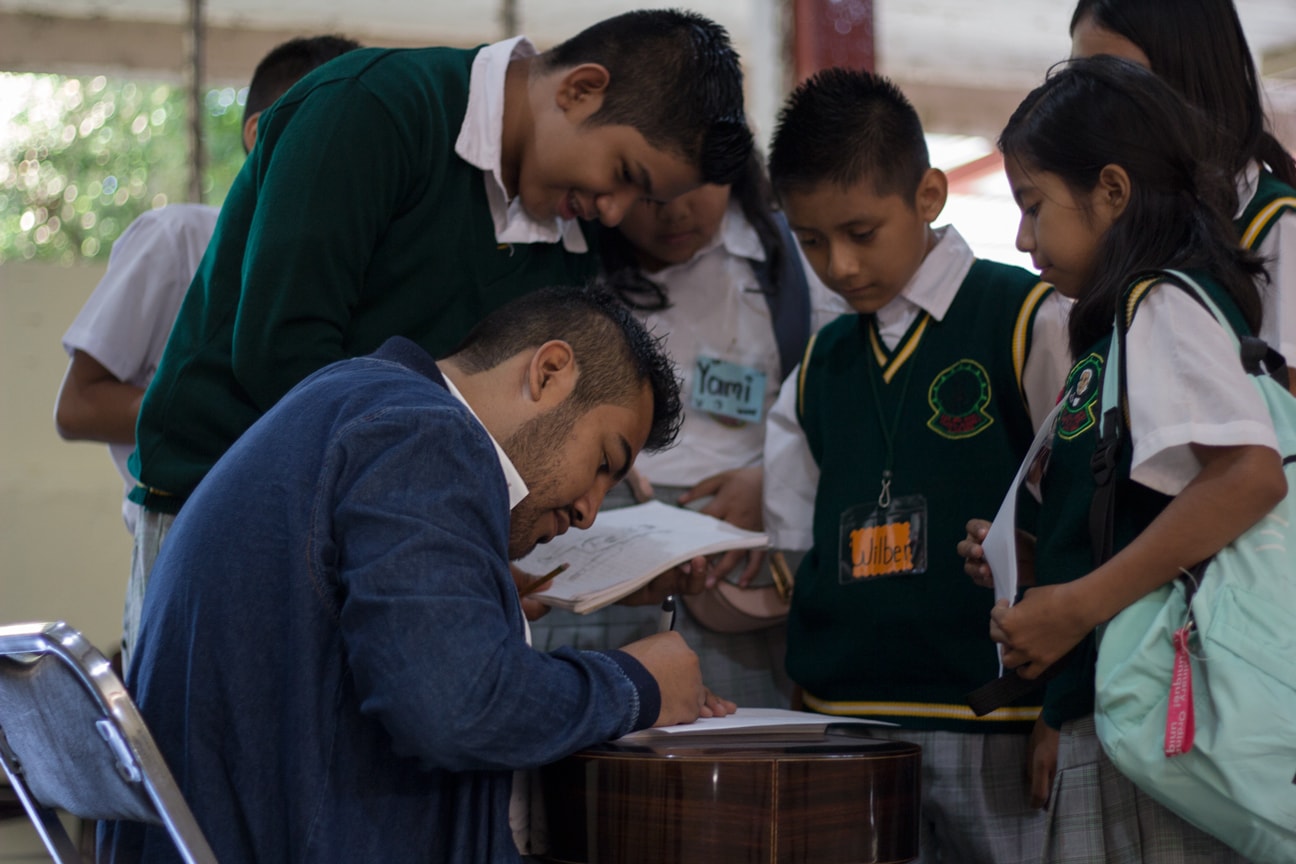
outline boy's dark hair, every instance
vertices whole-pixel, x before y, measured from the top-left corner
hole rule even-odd
[[[602,106],[587,122],[597,125],[628,125],[638,130],[652,147],[678,155],[699,168],[703,183],[729,184],[740,174],[753,142],[744,114],[741,66],[724,28],[699,14],[676,10],[636,10],[601,21],[540,55],[542,70],[566,69],[590,62],[607,68],[610,78]]]
[[[1110,56],[1097,56],[1061,65],[1019,105],[999,138],[1001,152],[1027,172],[1047,172],[1061,178],[1079,202],[1087,202],[1105,166],[1120,165],[1131,179],[1130,201],[1099,244],[1090,285],[1076,301],[1069,318],[1069,342],[1076,357],[1111,329],[1115,310],[1126,289],[1140,273],[1152,269],[1207,270],[1230,293],[1253,330],[1259,325],[1261,306],[1254,279],[1264,273],[1260,261],[1239,247],[1231,220],[1234,180],[1223,167],[1208,160],[1215,130],[1200,110],[1188,104],[1166,81],[1138,64]]]
[[[861,70],[829,67],[801,83],[788,98],[779,115],[770,150],[770,176],[777,192],[806,191],[826,181],[845,189],[869,178],[878,196],[901,195],[912,207],[919,184],[931,164],[920,120],[914,108],[895,85],[886,78]]]
[[[251,116],[266,109],[304,75],[334,58],[363,46],[354,40],[337,35],[324,35],[315,37],[298,37],[278,45],[262,58],[255,70],[248,88],[243,119],[244,125]]]
[[[605,288],[595,286],[583,288],[548,288],[529,293],[491,312],[472,329],[452,354],[454,362],[470,374],[490,370],[519,352],[539,346],[550,340],[563,340],[572,346],[579,374],[570,404],[579,414],[603,404],[631,404],[638,396],[640,385],[650,384],[653,398],[652,424],[645,449],[651,451],[666,449],[675,441],[682,419],[679,385],[672,362],[659,339],[648,332],[624,304]]]
[[[1128,39],[1148,57],[1152,70],[1173,86],[1180,94],[1207,114],[1222,130],[1214,158],[1238,174],[1253,160],[1267,163],[1278,178],[1289,185],[1296,185],[1296,161],[1267,129],[1256,68],[1233,0],[1078,0],[1070,25],[1071,33],[1083,19],[1090,16],[1097,26]]]
[[[795,250],[785,250],[781,233],[773,215],[776,207],[773,191],[758,151],[753,148],[742,173],[732,184],[731,194],[756,232],[766,255],[765,263],[775,290],[780,288],[779,279],[785,254],[796,254]],[[640,271],[636,251],[620,230],[596,224],[599,237],[598,243],[607,285],[630,308],[645,311],[656,311],[668,308],[671,304],[665,288],[657,283],[644,277]]]

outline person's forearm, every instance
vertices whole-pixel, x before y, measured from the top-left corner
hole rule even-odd
[[[1137,538],[1106,563],[1074,583],[1077,600],[1087,621],[1097,627],[1143,596],[1176,578],[1182,571],[1213,555],[1262,518],[1285,494],[1286,486],[1278,453],[1266,447],[1246,446],[1226,448],[1208,448],[1209,459],[1197,477],[1184,488]]]
[[[64,440],[87,440],[115,444],[135,444],[135,424],[145,389],[109,378],[89,382],[66,380],[56,402],[55,419],[57,432]]]

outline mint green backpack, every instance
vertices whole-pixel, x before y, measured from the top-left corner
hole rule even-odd
[[[1143,791],[1175,813],[1255,862],[1296,862],[1296,398],[1262,369],[1267,348],[1259,339],[1237,340],[1234,330],[1204,290],[1183,273],[1170,271],[1154,275],[1179,284],[1211,311],[1238,344],[1243,363],[1268,406],[1277,434],[1289,491],[1272,512],[1193,573],[1151,593],[1122,611],[1101,630],[1096,671],[1096,730],[1102,746],[1116,767]],[[1110,432],[1124,439],[1124,376],[1120,368],[1126,322],[1119,314],[1104,381],[1120,383],[1103,389],[1103,440]],[[1176,652],[1175,632],[1183,631],[1186,644]],[[1282,370],[1281,357],[1270,350],[1267,359]],[[1095,525],[1102,509],[1095,495]]]

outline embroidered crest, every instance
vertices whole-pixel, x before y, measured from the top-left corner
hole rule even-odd
[[[1074,439],[1092,427],[1097,421],[1097,405],[1101,390],[1103,358],[1095,353],[1091,353],[1075,365],[1068,376],[1063,397],[1063,406],[1056,420],[1056,430],[1059,437],[1068,440]]]
[[[985,411],[991,400],[991,385],[986,369],[975,361],[963,358],[936,375],[929,389],[928,401],[935,414],[927,421],[927,426],[941,436],[952,439],[970,438],[994,424],[994,419]]]

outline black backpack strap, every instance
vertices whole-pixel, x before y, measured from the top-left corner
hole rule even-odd
[[[1115,505],[1114,496],[1115,490],[1114,475],[1124,440],[1129,436],[1126,422],[1128,353],[1126,343],[1126,334],[1132,320],[1136,299],[1125,301],[1115,317],[1114,339],[1118,340],[1119,351],[1118,376],[1119,397],[1115,408],[1103,413],[1100,440],[1091,459],[1095,490],[1091,505],[1089,522],[1094,566],[1104,562],[1112,555]],[[1267,374],[1284,387],[1288,387],[1288,372],[1285,357],[1261,339],[1249,335],[1237,334],[1241,347],[1241,362],[1245,371],[1253,375]],[[1187,282],[1175,271],[1151,271],[1139,275],[1132,284],[1137,285],[1153,279],[1158,283],[1167,282],[1178,286],[1214,318],[1214,314]]]
[[[1100,423],[1100,438],[1091,457],[1090,465],[1095,487],[1090,507],[1089,528],[1091,543],[1091,558],[1095,568],[1113,555],[1116,476],[1116,471],[1128,432],[1125,421],[1126,388],[1125,367],[1126,353],[1125,340],[1126,326],[1121,324],[1113,338],[1119,340],[1119,358],[1116,382],[1111,382],[1120,388],[1116,406],[1103,413]]]
[[[1047,668],[1035,679],[1022,678],[1015,670],[1006,670],[1003,675],[969,693],[965,698],[967,703],[977,717],[985,716],[997,709],[1015,703],[1041,688],[1064,668],[1068,655]]]
[[[809,285],[801,263],[798,243],[782,213],[775,211],[772,216],[779,230],[783,247],[782,264],[776,281],[767,261],[752,261],[752,267],[770,309],[771,319],[779,352],[783,380],[801,360],[810,334],[810,308]]]
[[[1115,476],[1125,443],[1129,436],[1127,421],[1127,371],[1128,363],[1127,334],[1140,294],[1139,287],[1166,281],[1181,285],[1181,280],[1173,273],[1166,271],[1152,271],[1138,275],[1132,282],[1130,289],[1122,294],[1114,311],[1113,340],[1117,349],[1116,380],[1110,380],[1111,362],[1106,363],[1102,387],[1117,386],[1117,396],[1113,406],[1104,409],[1100,421],[1100,436],[1090,463],[1095,488],[1090,508],[1089,523],[1093,567],[1098,567],[1113,555],[1116,481]],[[1195,294],[1190,288],[1187,293],[1195,298]]]

